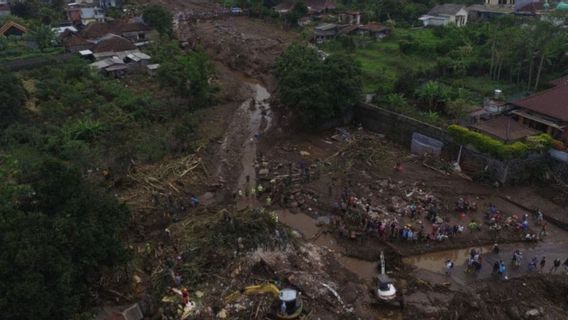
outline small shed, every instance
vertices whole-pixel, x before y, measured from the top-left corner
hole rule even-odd
[[[8,21],[1,27],[0,28],[0,36],[6,36],[4,37],[13,36],[20,36],[24,35],[27,31],[27,29],[23,26],[14,21]]]
[[[329,23],[327,24],[323,24],[316,27],[314,31],[314,39],[316,43],[322,43],[336,37],[339,31],[338,26],[335,24]]]

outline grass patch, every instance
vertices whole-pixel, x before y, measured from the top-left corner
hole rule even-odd
[[[482,99],[487,96],[492,96],[495,89],[501,89],[507,100],[514,99],[524,95],[524,89],[512,83],[493,80],[487,77],[476,77],[468,76],[457,79],[451,78],[442,79],[441,81],[449,85],[466,89],[476,94],[478,99]]]
[[[380,73],[390,73],[396,75],[397,79],[404,72],[422,73],[428,71],[437,65],[435,59],[419,54],[404,54],[400,49],[400,42],[410,35],[418,34],[420,39],[424,38],[425,43],[431,43],[436,39],[430,30],[415,30],[397,29],[393,35],[381,41],[375,41],[367,42],[364,47],[355,48],[352,52],[349,52],[336,43],[333,42],[323,45],[324,50],[330,53],[342,53],[347,54],[357,61],[361,65],[363,76],[363,93],[371,93],[375,92],[382,78]]]

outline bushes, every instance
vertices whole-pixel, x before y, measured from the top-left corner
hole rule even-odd
[[[470,144],[481,152],[489,154],[499,159],[504,160],[526,156],[530,151],[540,152],[544,151],[552,144],[552,138],[546,134],[542,134],[528,138],[526,143],[518,141],[511,144],[506,144],[498,140],[458,125],[449,125],[448,130],[449,134],[453,137],[456,142],[462,144]]]

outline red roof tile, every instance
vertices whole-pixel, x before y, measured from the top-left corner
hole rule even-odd
[[[109,33],[121,35],[128,32],[134,32],[149,31],[150,29],[146,24],[140,23],[121,21],[110,21],[112,22],[98,23],[93,23],[88,25],[80,34],[85,38],[90,39],[94,39],[99,38]]]
[[[535,12],[544,10],[544,2],[530,2],[523,6],[518,9],[517,8],[517,12],[528,13],[537,13]]]
[[[95,44],[92,50],[94,53],[107,52],[118,52],[122,51],[133,50],[137,48],[132,42],[125,38],[113,34],[109,34],[104,36],[102,40]]]
[[[551,81],[548,83],[551,84],[553,86],[568,85],[568,75]]]
[[[555,87],[545,90],[520,100],[513,102],[516,105],[535,112],[560,120],[564,122],[568,122],[568,85],[560,85]]]
[[[66,48],[72,48],[70,47],[80,46],[91,45],[92,43],[74,33],[65,31],[63,35],[62,36],[62,42]]]
[[[1,27],[0,28],[0,35],[4,35],[9,29],[14,28],[19,30],[23,33],[27,32],[27,29],[23,26],[13,21],[9,21],[6,23]]]
[[[360,29],[363,30],[372,32],[376,32],[385,31],[389,29],[389,28],[381,24],[377,23],[368,23],[370,24],[362,25],[361,24]]]
[[[537,131],[522,125],[513,119],[505,116],[500,117],[494,118],[489,120],[480,122],[471,126],[473,128],[486,134],[488,134],[503,141],[514,141],[522,139],[540,133]]]

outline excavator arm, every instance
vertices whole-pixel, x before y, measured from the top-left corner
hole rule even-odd
[[[280,289],[273,284],[265,284],[261,285],[255,285],[246,287],[243,289],[234,292],[224,298],[224,303],[231,303],[237,300],[240,296],[244,295],[251,296],[249,295],[266,294],[270,294],[276,299],[278,299],[280,294]]]

